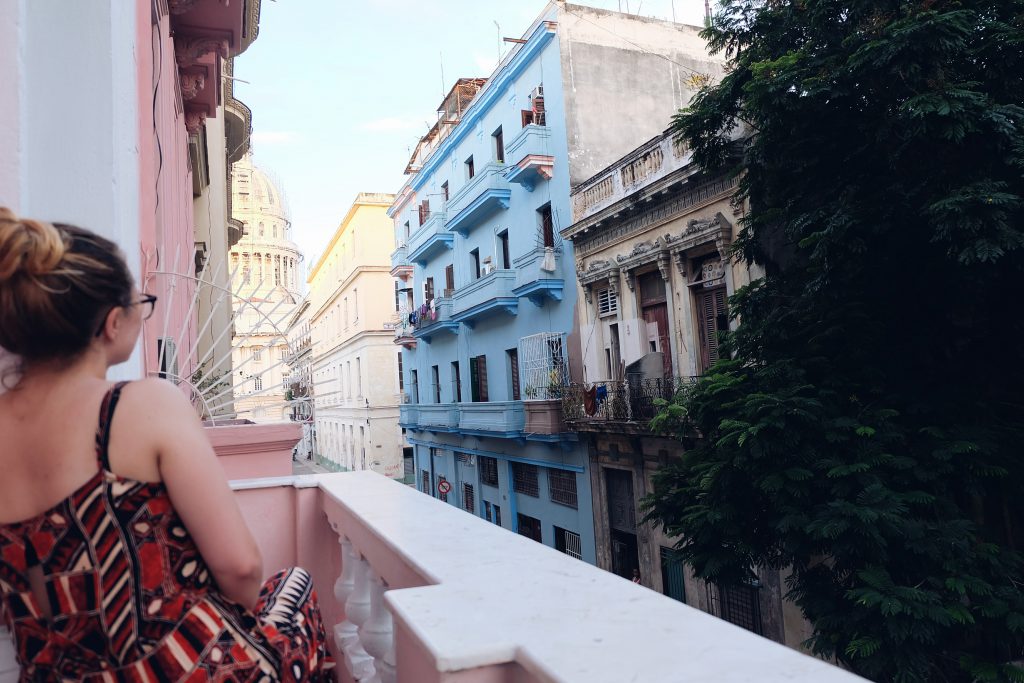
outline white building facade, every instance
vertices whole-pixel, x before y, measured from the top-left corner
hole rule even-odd
[[[232,166],[232,216],[243,224],[243,235],[230,251],[230,269],[233,274],[236,312],[232,355],[234,404],[237,417],[260,423],[290,420],[291,410],[286,396],[290,353],[287,334],[289,323],[302,296],[302,254],[291,238],[291,226],[283,196],[275,182],[262,170],[253,164],[252,156],[248,154]]]

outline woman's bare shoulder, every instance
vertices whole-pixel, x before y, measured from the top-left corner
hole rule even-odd
[[[120,409],[140,417],[150,417],[164,423],[169,421],[184,420],[191,423],[198,423],[198,418],[188,398],[181,389],[169,381],[157,378],[145,378],[128,384],[122,391],[125,407]]]

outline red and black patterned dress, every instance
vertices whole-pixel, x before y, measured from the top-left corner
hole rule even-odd
[[[96,475],[60,503],[33,518],[13,524],[0,524],[0,609],[14,636],[22,682],[65,681],[325,681],[329,679],[324,629],[309,575],[302,569],[281,570],[264,585],[255,615],[221,595],[195,544],[173,508],[163,483],[136,482],[110,472],[107,455],[109,427],[123,384],[113,386],[102,402],[96,446],[100,469]],[[50,618],[30,587],[30,573],[41,574],[49,604]]]

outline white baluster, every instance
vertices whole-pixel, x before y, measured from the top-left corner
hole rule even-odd
[[[346,620],[354,625],[351,632],[346,633],[346,642],[344,646],[344,654],[349,671],[357,681],[372,681],[375,672],[373,658],[364,648],[359,636],[359,629],[368,619],[370,612],[370,568],[367,562],[357,556],[353,548],[354,564],[354,587],[345,604]]]
[[[358,682],[373,675],[372,659],[364,650],[361,657],[358,650],[362,650],[359,640],[358,625],[352,615],[360,610],[359,598],[355,597],[358,592],[356,588],[357,576],[360,572],[361,560],[349,540],[339,536],[342,554],[342,575],[335,581],[334,591],[336,599],[345,606],[346,619],[333,627],[336,651],[345,658],[346,666],[351,674]],[[350,649],[353,644],[359,649]]]
[[[359,632],[365,650],[375,658],[374,666],[376,673],[373,683],[393,683],[396,679],[394,663],[394,638],[392,617],[384,602],[385,585],[381,579],[373,574],[371,569],[370,584],[371,582],[370,595],[371,601],[369,618],[362,625]]]

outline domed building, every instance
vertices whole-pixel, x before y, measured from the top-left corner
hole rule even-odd
[[[292,239],[292,227],[284,198],[278,186],[265,171],[254,165],[251,154],[247,154],[232,166],[232,217],[241,222],[244,236],[230,250],[230,268],[233,275],[232,289],[236,292],[236,319],[233,334],[233,381],[236,415],[257,422],[275,422],[289,419],[290,412],[286,399],[285,379],[288,374],[287,324],[301,298],[304,279],[301,275],[303,256]]]

